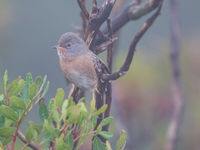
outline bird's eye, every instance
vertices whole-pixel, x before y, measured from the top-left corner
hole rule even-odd
[[[72,43],[70,42],[69,41],[66,45],[66,48],[71,48],[72,47]]]

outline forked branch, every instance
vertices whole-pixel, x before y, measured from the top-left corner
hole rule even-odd
[[[149,1],[139,4],[137,3],[139,2],[130,3],[120,14],[115,17],[111,19],[111,23],[113,31],[113,33],[115,33],[121,29],[125,24],[132,20],[136,20],[148,14],[152,11],[157,8],[160,2],[160,0],[149,0]],[[91,45],[90,47],[93,51],[96,47],[102,43],[107,41],[108,40],[102,37],[97,36]],[[105,27],[102,31],[102,32],[104,35],[108,35],[109,33],[107,32],[109,32],[107,27]],[[102,52],[104,51],[101,51],[101,52],[97,52],[98,54]]]
[[[157,10],[143,25],[139,31],[135,36],[132,41],[130,45],[128,53],[125,61],[121,68],[117,71],[111,74],[104,74],[104,79],[107,80],[116,80],[123,75],[126,74],[129,69],[130,65],[131,65],[135,50],[136,50],[136,47],[138,43],[144,34],[151,26],[154,22],[160,13],[160,12],[162,5],[162,0],[160,0],[160,2],[159,6]]]

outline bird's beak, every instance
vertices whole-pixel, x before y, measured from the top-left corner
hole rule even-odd
[[[60,46],[58,45],[54,46],[53,45],[53,49],[58,50],[64,49]]]
[[[59,45],[56,45],[52,47],[53,49],[57,50],[58,46]]]

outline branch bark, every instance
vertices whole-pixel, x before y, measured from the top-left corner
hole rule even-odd
[[[183,115],[184,111],[184,103],[181,91],[180,74],[180,63],[179,65],[180,59],[179,61],[180,55],[180,29],[178,13],[178,0],[170,0],[170,22],[171,42],[171,55],[170,55],[172,71],[172,94],[173,98],[174,108],[170,124],[169,124],[167,140],[166,146],[166,150],[175,150],[177,144],[177,140],[180,128],[181,122]]]
[[[106,95],[105,101],[106,99],[106,103],[108,106],[104,114],[104,118],[106,118],[110,116],[111,105],[112,101],[112,84],[113,83],[107,82],[105,95]],[[110,71],[111,72],[112,72],[113,56],[113,44],[112,44],[108,46],[107,57],[107,65]],[[109,29],[109,34],[110,40],[111,38],[112,40],[113,32],[110,20],[109,18],[107,21],[108,31]],[[108,131],[109,125],[109,124],[103,127],[104,132],[105,131]]]
[[[77,4],[78,3],[80,8],[87,19],[89,19],[89,14],[86,8],[85,4],[85,0],[77,0]]]
[[[101,7],[99,8],[97,8],[97,7],[94,1],[93,4],[92,12],[89,17],[89,20],[87,30],[85,36],[85,38],[84,38],[86,42],[89,46],[90,50],[91,49],[90,44],[91,46],[93,42],[93,38],[94,40],[97,33],[98,32],[100,27],[107,19],[109,17],[116,0],[105,0]]]
[[[25,144],[29,143],[28,142],[25,137],[21,131],[20,132],[19,130],[17,135],[21,141]],[[30,142],[28,145],[28,147],[32,148],[34,150],[39,150],[38,146],[33,142]]]
[[[103,78],[105,79],[103,80],[115,80],[122,76],[122,75],[126,74],[129,69],[130,66],[133,58],[134,53],[136,49],[137,44],[140,40],[144,34],[151,26],[154,22],[158,16],[160,12],[162,5],[162,0],[160,0],[160,4],[157,10],[143,25],[139,31],[133,39],[130,45],[128,54],[127,55],[126,59],[124,63],[121,68],[117,71],[111,74],[104,74]]]

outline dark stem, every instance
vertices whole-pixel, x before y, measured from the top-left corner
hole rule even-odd
[[[112,84],[108,82],[107,83],[106,90],[105,95],[106,93],[106,103],[108,106],[105,112],[104,117],[105,118],[109,117],[110,116],[110,112],[112,100]],[[112,52],[113,46],[113,44],[112,44],[108,46],[107,57],[107,65],[111,72],[112,72],[112,68],[113,56]],[[109,20],[108,18],[107,23],[109,34],[109,38],[112,39],[113,34],[112,27],[110,19]],[[109,125],[109,124],[103,127],[104,132],[105,131],[108,131]]]

